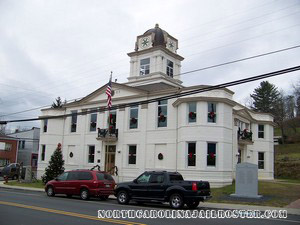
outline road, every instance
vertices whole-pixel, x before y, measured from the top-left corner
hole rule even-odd
[[[154,219],[119,219],[97,218],[98,210],[169,210],[168,206],[160,204],[160,205],[149,204],[141,206],[136,204],[124,205],[120,205],[114,200],[101,201],[95,198],[88,201],[83,201],[76,197],[68,198],[63,195],[52,197],[47,197],[45,193],[0,188],[0,225],[50,225],[62,225],[113,224],[154,224],[179,225],[204,224],[208,225],[212,224],[221,225],[240,224],[253,225],[257,224],[264,225],[287,225],[300,224],[300,216],[292,215],[288,215],[287,219],[244,219],[240,218],[232,219],[202,219],[198,218],[194,219],[176,219],[166,218],[162,219],[158,218]],[[201,203],[197,210],[210,210],[207,208],[201,208]]]

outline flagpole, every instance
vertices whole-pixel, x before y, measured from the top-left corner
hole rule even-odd
[[[109,130],[110,121],[111,117],[110,119],[110,107],[111,109],[110,104],[109,102],[107,102],[108,110],[108,114],[109,120],[107,121],[108,125],[107,127]],[[112,77],[112,73],[113,73],[111,70],[110,79],[108,85],[110,85],[111,90],[109,91],[112,91],[111,85]],[[110,93],[110,97],[111,99],[111,95]],[[111,100],[109,101],[111,102]],[[108,97],[109,99],[109,96]]]

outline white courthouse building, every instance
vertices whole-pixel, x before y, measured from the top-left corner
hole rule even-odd
[[[126,107],[110,111],[89,113],[89,111],[107,106],[106,84],[79,101],[66,104],[61,108],[55,109],[51,108],[42,110],[41,119],[58,115],[73,114],[68,117],[42,120],[41,129],[38,168],[38,176],[42,175],[58,143],[62,143],[62,148],[66,170],[77,169],[89,169],[98,164],[102,170],[114,172],[115,178],[117,182],[132,180],[146,170],[156,170],[179,171],[187,180],[207,180],[215,187],[230,184],[234,178],[236,164],[240,162],[247,162],[258,164],[260,179],[273,179],[274,173],[273,116],[269,114],[254,112],[232,100],[234,92],[226,88],[140,105],[136,107]],[[203,85],[191,86],[187,87],[183,86],[180,75],[183,57],[177,54],[178,40],[157,26],[137,37],[134,51],[127,54],[130,58],[130,75],[127,83],[112,83],[112,105],[116,105],[147,100],[204,88],[209,86]]]

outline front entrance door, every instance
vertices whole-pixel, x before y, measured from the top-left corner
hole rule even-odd
[[[111,169],[115,166],[115,162],[116,146],[114,145],[106,145],[105,154],[105,171],[108,172],[113,175],[114,171],[114,169]]]

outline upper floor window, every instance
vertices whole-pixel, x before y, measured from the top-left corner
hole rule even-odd
[[[47,132],[48,120],[49,119],[44,119],[43,122],[44,124],[43,128],[43,132]]]
[[[150,58],[145,58],[147,59],[142,59],[140,62],[140,75],[145,75],[150,73]]]
[[[76,132],[77,124],[77,110],[73,111],[71,111],[72,116],[71,117],[71,132]]]
[[[110,131],[111,129],[115,129],[116,127],[116,112],[117,111],[113,110],[108,113],[110,113],[109,116],[108,120],[109,126]]]
[[[207,166],[216,166],[216,143],[208,143],[207,146]]]
[[[188,166],[196,166],[196,143],[188,143],[188,156],[187,154],[188,160]]]
[[[192,102],[188,103],[188,119],[189,123],[193,123],[196,122],[197,113],[195,112],[197,111],[196,102]]]
[[[264,125],[259,124],[258,127],[258,138],[264,138]]]
[[[129,152],[128,159],[128,164],[134,164],[135,166],[136,162],[136,145],[131,145],[129,146],[129,150],[128,154]]]
[[[158,127],[167,127],[167,102],[168,104],[167,100],[161,100],[163,101],[158,101]]]
[[[90,131],[96,131],[97,123],[97,113],[94,113],[90,115]]]
[[[211,123],[216,123],[216,103],[209,102],[208,105],[208,117],[207,115],[208,120],[207,121]]]
[[[45,160],[46,146],[47,145],[41,145],[42,149],[41,156],[41,161],[44,161]]]
[[[22,143],[21,148],[24,149],[25,147],[25,140],[22,140]]]
[[[264,169],[264,152],[258,152],[258,169]]]
[[[135,129],[138,128],[138,107],[131,107],[130,110],[130,119],[129,123],[130,121],[129,125],[130,124],[129,128],[131,129]]]
[[[169,60],[167,60],[167,65],[166,74],[171,77],[173,77],[173,62]]]

